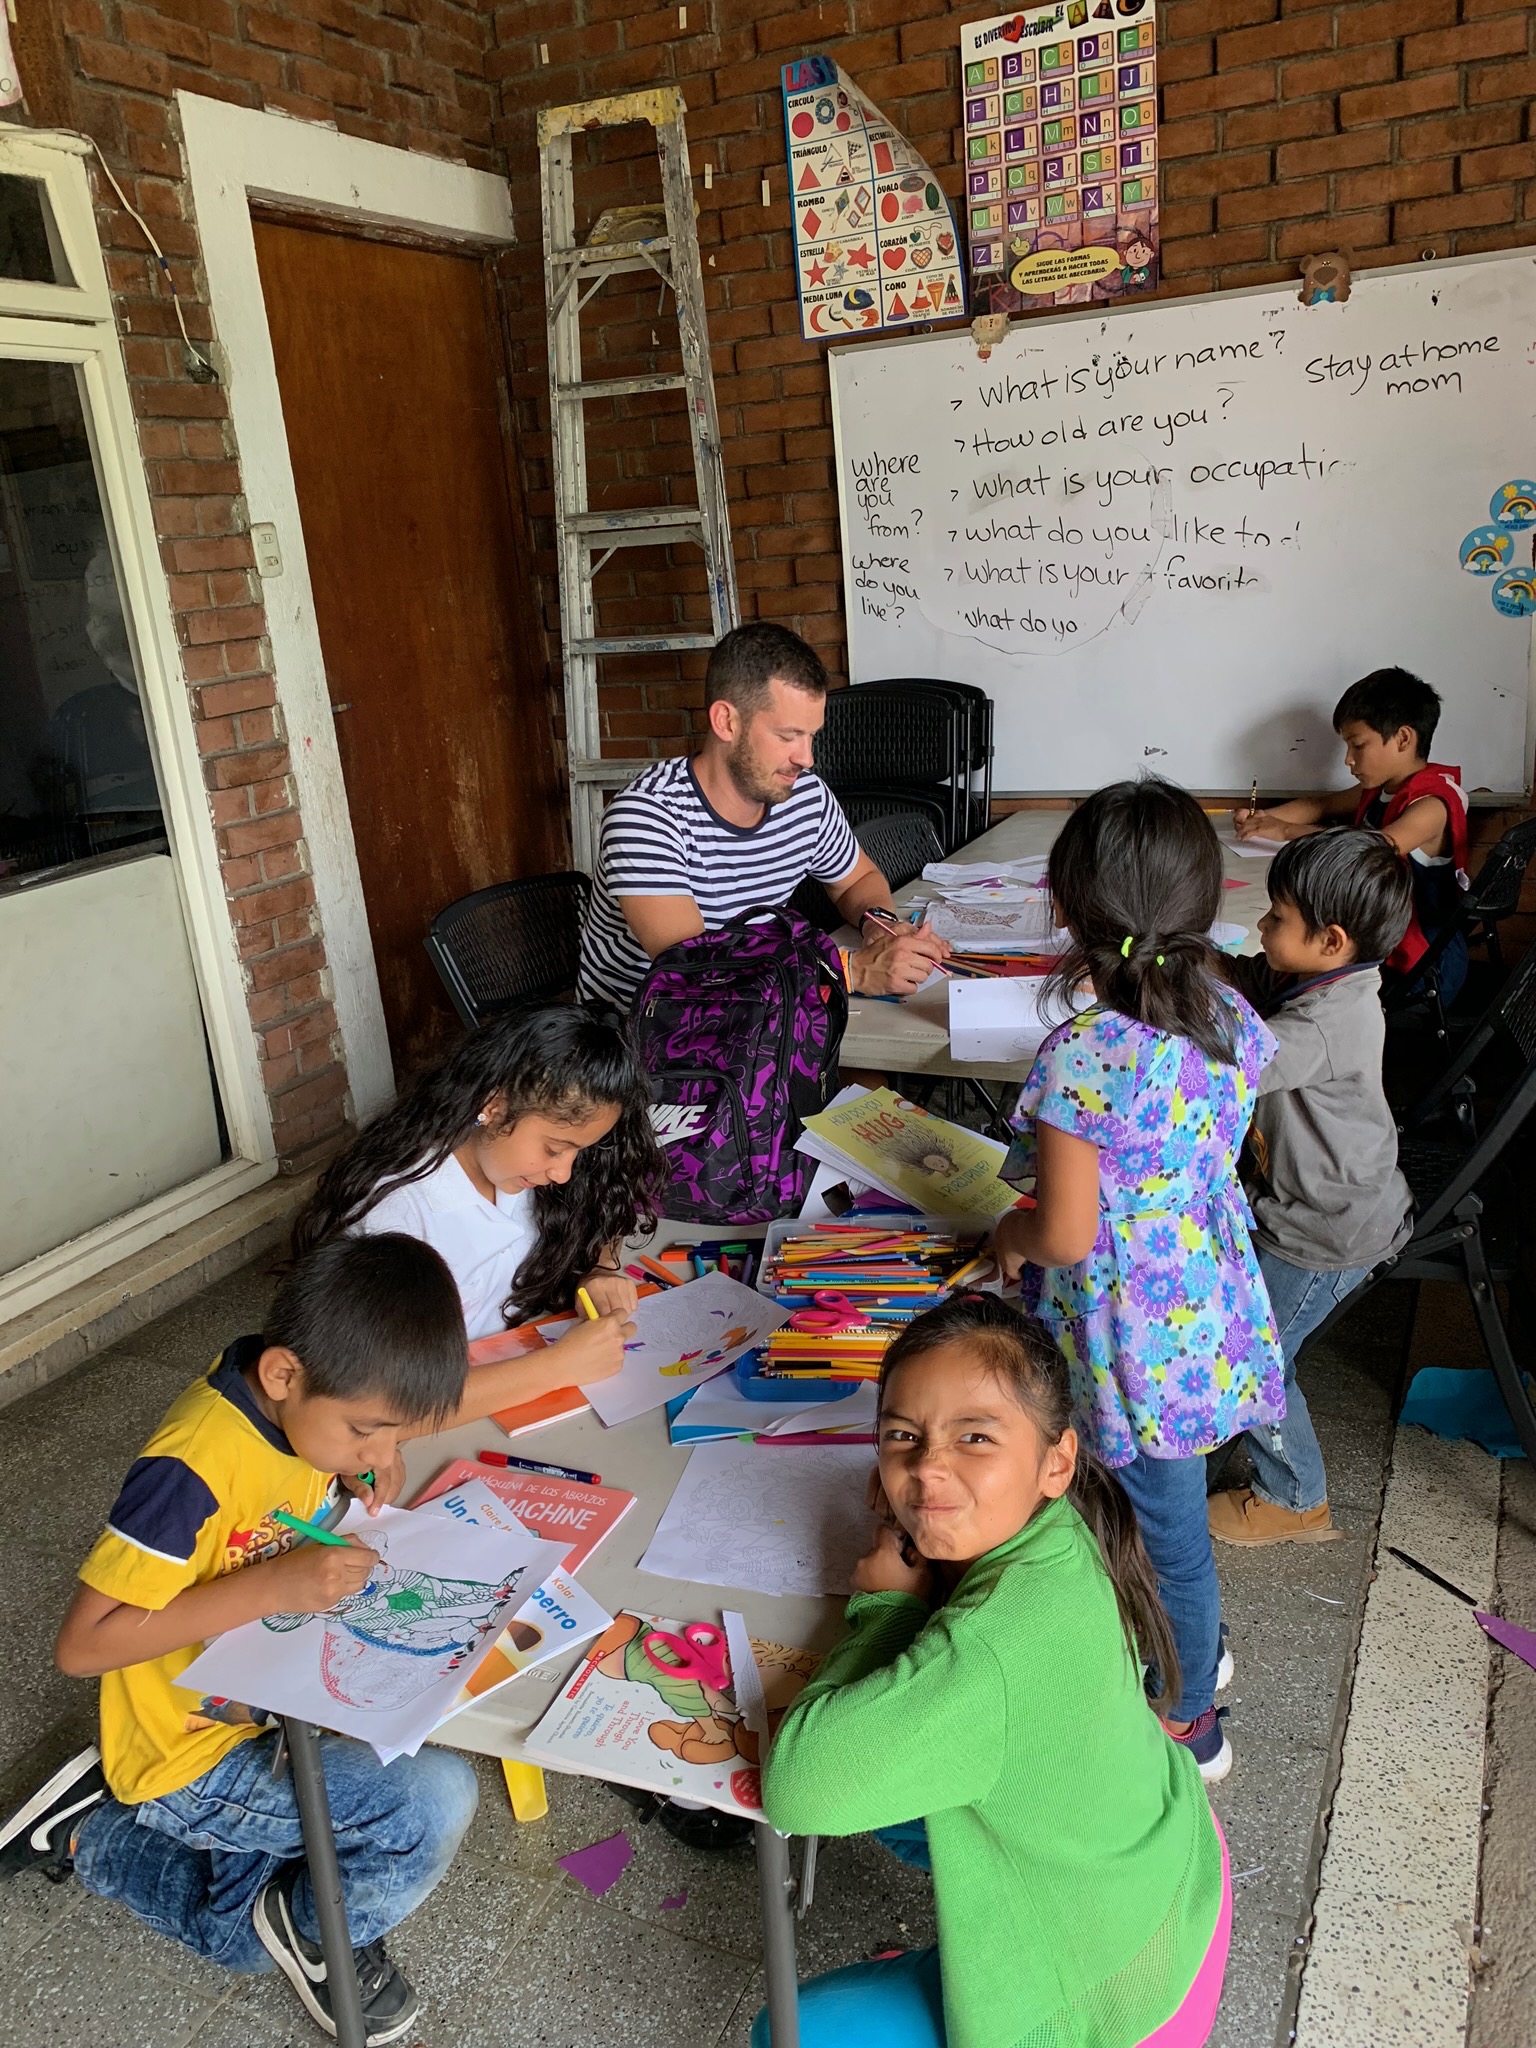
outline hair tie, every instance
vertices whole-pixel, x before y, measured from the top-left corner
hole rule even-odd
[[[1164,956],[1158,953],[1155,957],[1156,964],[1160,967],[1163,967],[1165,963]]]
[[[1128,959],[1134,940],[1134,935],[1128,933],[1124,939],[1120,950],[1122,959]]]

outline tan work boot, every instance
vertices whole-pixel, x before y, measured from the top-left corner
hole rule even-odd
[[[1250,1488],[1217,1493],[1208,1500],[1209,1531],[1214,1539],[1235,1545],[1260,1546],[1289,1542],[1316,1543],[1336,1540],[1344,1533],[1333,1526],[1327,1502],[1307,1511],[1289,1511],[1257,1496]]]

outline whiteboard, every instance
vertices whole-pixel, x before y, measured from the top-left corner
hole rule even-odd
[[[1536,472],[1536,255],[1521,253],[1364,273],[1347,303],[1302,308],[1295,285],[1018,322],[984,364],[965,329],[830,351],[852,681],[924,676],[982,685],[995,700],[997,790],[1080,791],[1150,768],[1204,791],[1308,790],[1346,783],[1330,711],[1346,685],[1373,669],[1398,663],[1426,678],[1445,700],[1434,757],[1461,766],[1466,786],[1512,795],[1530,787],[1531,621],[1495,610],[1491,580],[1462,570],[1459,550],[1501,483]],[[1506,534],[1511,566],[1531,565],[1533,530]]]

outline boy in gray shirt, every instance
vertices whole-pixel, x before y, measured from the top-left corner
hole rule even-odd
[[[1245,1178],[1255,1221],[1254,1240],[1285,1358],[1287,1413],[1279,1426],[1248,1431],[1254,1486],[1211,1496],[1208,1512],[1212,1536],[1237,1545],[1327,1541],[1339,1534],[1330,1520],[1322,1455],[1294,1369],[1302,1344],[1380,1259],[1403,1243],[1411,1232],[1411,1195],[1397,1164],[1397,1135],[1381,1082],[1384,1033],[1379,967],[1407,929],[1413,895],[1406,863],[1383,833],[1347,828],[1292,840],[1277,854],[1268,872],[1271,907],[1259,924],[1265,958],[1230,961],[1231,978],[1270,1026],[1279,1050],[1260,1078]]]

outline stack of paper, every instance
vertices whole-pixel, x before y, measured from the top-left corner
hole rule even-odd
[[[1069,936],[1054,924],[1050,896],[1034,891],[1024,901],[984,900],[970,896],[930,905],[925,922],[928,929],[951,944],[959,953],[1054,953],[1065,949]]]
[[[951,1055],[957,1059],[1012,1064],[1031,1063],[1048,1034],[1065,1020],[1070,1011],[1061,998],[1047,992],[1048,984],[1042,979],[956,980],[949,985],[949,1024]]]

